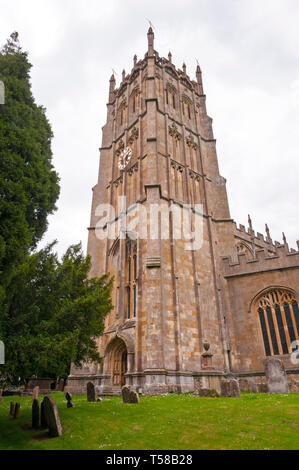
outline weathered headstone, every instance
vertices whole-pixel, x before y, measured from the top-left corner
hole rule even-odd
[[[257,393],[258,391],[258,387],[257,385],[252,378],[242,378],[240,379],[239,380],[239,385],[240,389],[242,392],[253,393]]]
[[[39,403],[38,399],[34,399],[32,403],[32,428],[34,429],[38,429],[39,427]]]
[[[128,386],[123,386],[122,389],[122,393],[123,403],[129,403],[138,404],[140,403],[139,396],[138,392],[131,390],[130,389]]]
[[[72,400],[72,394],[68,392],[65,395],[67,402],[67,408],[73,408],[74,406],[74,404]]]
[[[37,400],[39,396],[39,386],[35,386],[33,389],[32,400]]]
[[[11,402],[10,405],[10,414],[9,412],[10,416],[14,416],[15,405],[14,402]]]
[[[289,384],[290,392],[293,393],[299,393],[299,384],[295,379],[291,378]]]
[[[96,399],[95,387],[93,383],[92,382],[88,382],[87,385],[87,400],[90,402],[94,402]]]
[[[15,405],[14,409],[14,413],[13,417],[14,419],[18,419],[20,414],[20,403],[17,402]]]
[[[264,362],[265,373],[268,387],[268,393],[289,393],[289,386],[284,366],[281,360],[276,358],[266,358]]]
[[[259,383],[257,384],[258,392],[261,393],[268,393],[268,385],[263,383]]]
[[[47,425],[45,413],[45,406],[44,399],[41,404],[41,416],[40,425],[42,429],[46,429],[47,427]]]
[[[62,435],[62,428],[58,412],[57,404],[55,400],[51,397],[46,396],[43,401],[44,403],[44,413],[45,419],[47,426],[49,429],[49,433],[51,437],[57,437]]]
[[[240,390],[238,380],[237,380],[233,378],[228,378],[230,379],[222,379],[220,383],[221,387],[221,395],[224,397],[240,397]]]
[[[102,392],[102,386],[96,385],[95,387],[96,401],[98,402],[102,402],[101,394]]]

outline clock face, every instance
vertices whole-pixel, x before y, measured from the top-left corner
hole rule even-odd
[[[132,155],[132,151],[131,147],[128,146],[123,150],[119,156],[118,166],[120,170],[122,170],[126,167],[130,160]]]

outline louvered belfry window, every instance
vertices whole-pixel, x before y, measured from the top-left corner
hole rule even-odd
[[[299,315],[298,300],[294,293],[289,290],[280,288],[273,288],[263,293],[256,301],[255,305],[259,320],[263,339],[265,352],[266,356],[272,356],[288,354],[292,352],[292,343],[299,339]]]

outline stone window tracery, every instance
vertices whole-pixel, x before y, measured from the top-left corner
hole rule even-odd
[[[130,98],[130,112],[134,115],[139,112],[140,106],[140,92],[139,87],[136,87],[132,92]]]
[[[171,105],[173,109],[176,109],[176,93],[177,95],[176,89],[174,86],[169,83],[166,86],[166,103],[167,105]]]
[[[189,119],[191,119],[192,105],[191,101],[185,94],[182,98],[182,109],[183,115],[187,117]]]
[[[122,128],[124,126],[125,122],[125,117],[126,105],[126,101],[124,100],[119,107],[117,113],[117,125],[118,129]]]
[[[289,354],[292,352],[292,343],[299,339],[299,315],[298,300],[295,294],[290,290],[282,288],[274,288],[268,290],[260,295],[254,303],[254,308],[259,320],[264,346],[266,356]]]
[[[128,239],[126,243],[126,311],[126,318],[129,319],[136,316],[137,305],[137,245],[136,241],[130,240]]]

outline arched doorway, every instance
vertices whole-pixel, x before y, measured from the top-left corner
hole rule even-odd
[[[117,388],[121,388],[125,383],[125,375],[127,371],[127,349],[125,343],[122,339],[117,337],[111,342],[109,349],[109,371],[111,374],[111,381],[112,387]]]

